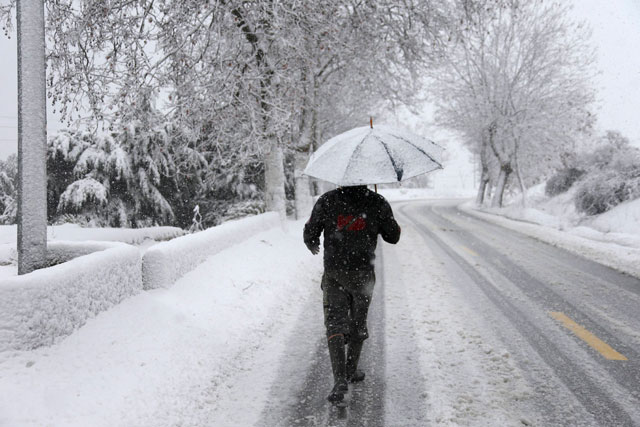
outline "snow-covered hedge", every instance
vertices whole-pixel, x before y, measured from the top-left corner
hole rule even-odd
[[[51,344],[59,337],[68,335],[98,313],[111,307],[142,289],[141,268],[141,258],[139,250],[132,246],[120,243],[94,242],[51,242],[49,246],[50,258],[51,262],[69,261],[20,276],[12,277],[0,281],[0,351],[9,350],[25,350]]]
[[[546,182],[545,193],[547,196],[552,197],[565,192],[569,190],[574,183],[585,173],[584,171],[576,168],[567,168],[559,171]]]
[[[615,132],[608,132],[603,146],[584,156],[581,168],[587,171],[586,175],[576,183],[575,204],[577,210],[588,215],[596,215],[607,211],[625,201],[640,198],[640,149],[630,145],[628,140]]]
[[[248,238],[258,233],[280,225],[279,214],[272,212],[230,222],[196,233],[184,236],[165,242],[160,243],[152,247],[144,254],[142,275],[145,289],[170,286],[179,278],[199,265],[208,257]]]
[[[111,242],[97,241],[84,241],[80,242],[74,241],[49,241],[47,244],[47,263],[52,266],[66,262],[76,258],[96,252],[117,247],[122,247],[122,245],[115,245]]]

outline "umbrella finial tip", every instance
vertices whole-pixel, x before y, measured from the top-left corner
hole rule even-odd
[[[373,130],[373,119],[371,115],[370,118],[370,126]]]

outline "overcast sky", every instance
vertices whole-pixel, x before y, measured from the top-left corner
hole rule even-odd
[[[595,83],[599,91],[598,114],[600,129],[617,129],[632,139],[635,145],[640,146],[640,0],[567,0],[575,3],[574,13],[578,18],[586,20],[593,28],[593,42],[598,51],[598,65],[602,73]],[[15,37],[8,39],[0,33],[0,92],[1,96],[0,111],[0,159],[17,152],[17,87],[16,42]],[[55,118],[49,117],[49,133],[61,127]]]

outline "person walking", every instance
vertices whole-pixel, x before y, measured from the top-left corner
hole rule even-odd
[[[334,380],[334,386],[327,398],[331,403],[341,402],[348,391],[348,382],[356,382],[364,380],[366,374],[357,368],[363,344],[368,337],[367,316],[375,282],[374,261],[378,234],[387,242],[394,244],[399,241],[401,230],[393,215],[392,209],[384,197],[361,185],[340,187],[322,195],[314,205],[310,218],[305,225],[303,236],[305,245],[314,255],[320,252],[320,236],[324,231],[324,271],[321,283],[323,294],[324,319]]]

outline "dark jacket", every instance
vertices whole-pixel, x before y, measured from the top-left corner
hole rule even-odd
[[[312,252],[319,247],[321,233],[324,231],[324,266],[326,271],[351,271],[372,269],[374,259],[378,233],[387,242],[395,244],[399,240],[401,230],[394,218],[390,205],[382,196],[369,190],[364,186],[355,186],[351,187],[342,187],[324,194],[319,198],[314,207],[310,218],[304,228],[304,241],[306,245]]]

